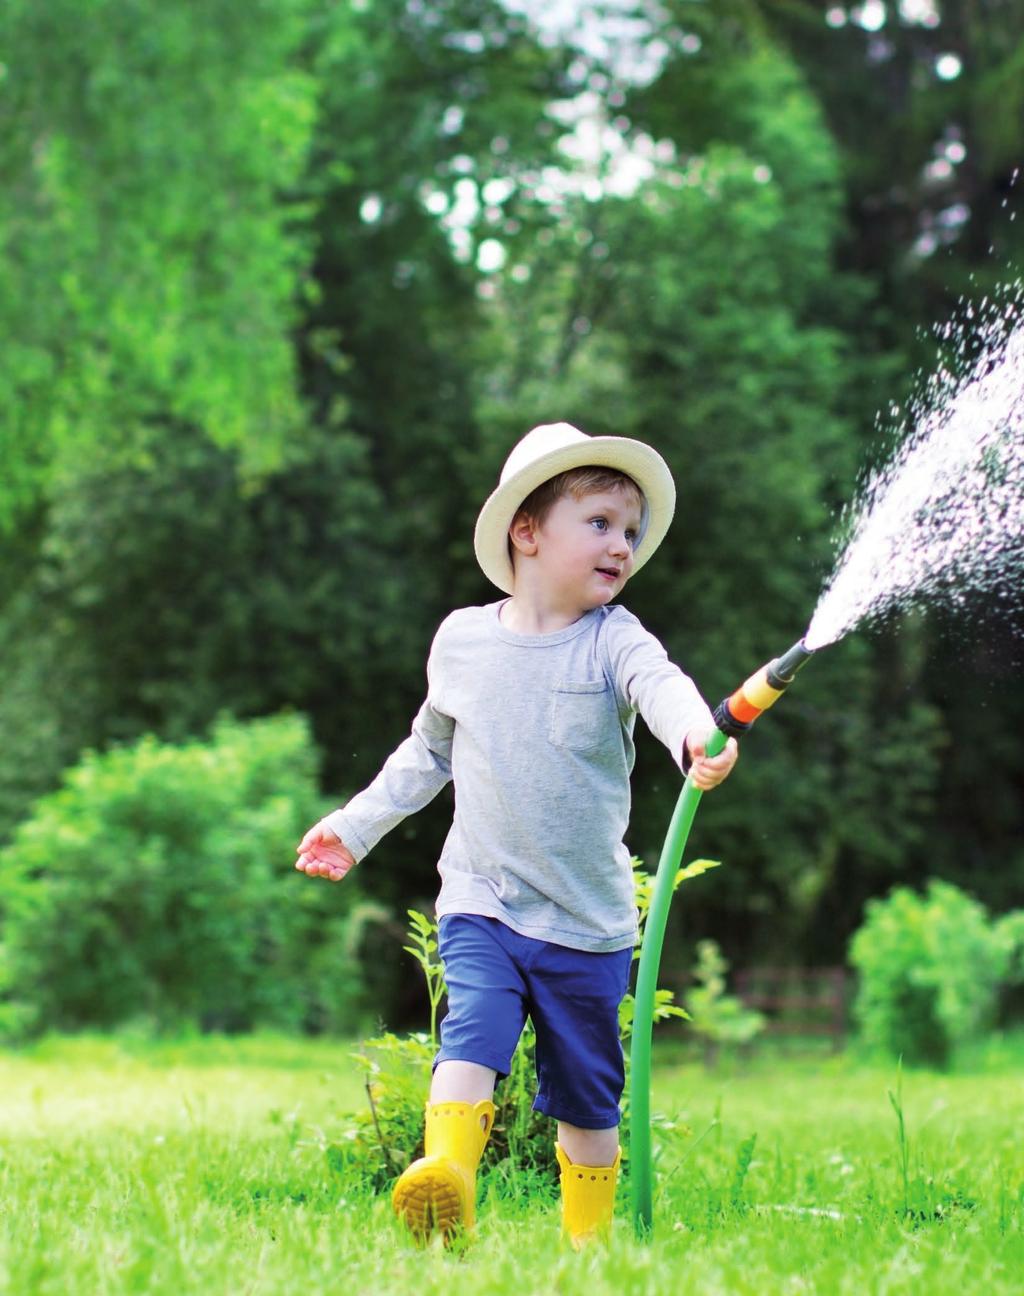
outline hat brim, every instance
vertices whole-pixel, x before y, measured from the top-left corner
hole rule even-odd
[[[486,577],[505,593],[512,594],[514,585],[514,572],[508,549],[508,532],[517,511],[525,499],[544,482],[568,470],[594,465],[618,470],[634,480],[644,495],[647,515],[645,528],[634,550],[634,573],[647,562],[664,538],[674,514],[676,494],[671,472],[661,455],[647,444],[627,438],[595,436],[551,451],[538,457],[495,489],[482,507],[476,524],[474,543],[477,560]]]

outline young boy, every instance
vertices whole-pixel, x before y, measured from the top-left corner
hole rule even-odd
[[[619,1156],[617,1125],[624,1078],[617,1009],[626,990],[637,926],[629,852],[624,845],[637,711],[702,791],[725,779],[738,755],[734,739],[715,759],[704,754],[712,716],[696,688],[633,615],[611,602],[664,538],[674,510],[675,488],[668,466],[653,449],[635,440],[588,436],[565,423],[536,427],[515,446],[477,521],[474,549],[483,571],[509,598],[451,613],[436,633],[427,664],[428,694],[411,730],[369,787],[308,831],[298,848],[297,869],[337,882],[400,820],[428,803],[451,778],[456,794],[454,821],[440,858],[439,943],[450,997],[426,1111],[425,1154],[402,1174],[393,1192],[394,1208],[419,1238],[473,1226],[476,1167],[490,1131],[495,1079],[506,1074],[528,1012],[535,1026],[538,1087],[534,1107],[556,1119],[564,1230],[576,1246],[610,1226]]]

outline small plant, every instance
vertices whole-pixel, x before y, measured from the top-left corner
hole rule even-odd
[[[383,1191],[422,1150],[423,1114],[435,1044],[424,1032],[403,1037],[385,1033],[366,1042],[354,1057],[363,1074],[368,1107],[357,1114],[336,1140],[323,1144],[329,1171],[342,1177],[354,1176],[373,1191]]]
[[[747,1204],[744,1189],[746,1180],[753,1158],[757,1137],[756,1133],[743,1140],[737,1151],[737,1160],[730,1192],[730,1203],[733,1209],[739,1211],[746,1209]]]
[[[909,1148],[902,1101],[902,1060],[900,1058],[897,1073],[897,1085],[895,1095],[892,1090],[887,1090],[889,1100],[897,1119],[898,1146],[903,1195],[903,1205],[904,1215],[910,1212]]]
[[[707,1062],[713,1063],[722,1045],[745,1045],[764,1029],[765,1019],[761,1013],[745,1007],[740,999],[726,993],[726,974],[729,966],[715,941],[702,939],[697,946],[697,962],[693,972],[697,984],[687,995],[685,1001],[694,1031],[704,1043]]]
[[[425,979],[430,1007],[430,1042],[437,1049],[437,1018],[439,1006],[446,993],[443,967],[438,956],[437,924],[419,911],[411,909],[407,911],[410,922],[408,933],[410,943],[402,948],[417,961]]]
[[[641,861],[634,857],[632,861],[635,899],[637,904],[639,936],[633,955],[634,962],[639,961],[643,940],[643,936],[653,894],[655,878],[645,870]],[[653,1019],[654,1023],[671,1018],[689,1020],[690,1014],[686,1009],[676,1004],[674,992],[668,989],[656,989]],[[708,859],[698,859],[679,869],[673,881],[673,893],[685,881],[698,877],[712,868],[719,867],[720,862]],[[620,1006],[619,1013],[620,1031],[624,1042],[631,1037],[635,1010],[635,999],[632,993],[627,993]]]
[[[897,1080],[895,1092],[888,1090],[888,1097],[896,1117],[897,1131],[898,1160],[902,1195],[901,1214],[906,1220],[918,1223],[929,1221],[942,1221],[957,1212],[974,1209],[977,1203],[968,1196],[954,1183],[941,1180],[919,1168],[916,1174],[911,1174],[911,1146],[904,1113],[902,1086],[902,1058],[897,1062]]]

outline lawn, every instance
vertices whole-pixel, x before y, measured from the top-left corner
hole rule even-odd
[[[166,1043],[96,1038],[50,1040],[0,1058],[0,1290],[15,1293],[103,1296],[107,1293],[438,1293],[676,1293],[1019,1293],[1024,1285],[1024,1093],[1021,1047],[996,1046],[969,1070],[948,1075],[904,1072],[851,1059],[760,1058],[711,1073],[657,1042],[654,1106],[665,1117],[654,1140],[660,1168],[655,1237],[651,1245],[635,1243],[624,1205],[611,1245],[577,1256],[560,1245],[554,1186],[510,1196],[506,1178],[483,1180],[478,1236],[462,1255],[415,1251],[394,1225],[387,1200],[332,1172],[324,1151],[366,1099],[347,1044],[263,1038]],[[903,1140],[889,1090],[904,1112]]]

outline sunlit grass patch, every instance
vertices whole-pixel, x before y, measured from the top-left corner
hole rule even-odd
[[[394,1223],[387,1198],[333,1168],[328,1153],[365,1097],[347,1044],[258,1039],[161,1042],[92,1039],[50,1041],[0,1061],[0,1289],[20,1293],[258,1293],[309,1292],[450,1294],[453,1289],[477,1292],[610,1294],[673,1290],[706,1293],[1018,1292],[1024,1267],[1024,1161],[1018,1132],[1024,1122],[1024,1093],[1012,1067],[975,1074],[903,1074],[904,1143],[886,1092],[896,1087],[896,1069],[837,1060],[757,1060],[742,1070],[709,1073],[688,1061],[663,1066],[656,1072],[654,1106],[667,1116],[656,1132],[657,1180],[654,1242],[634,1242],[625,1186],[612,1245],[576,1257],[560,1243],[556,1184],[499,1168],[482,1179],[478,1235],[462,1253],[415,1249]]]

